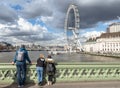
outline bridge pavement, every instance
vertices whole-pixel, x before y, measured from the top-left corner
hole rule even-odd
[[[36,84],[27,84],[23,87],[21,88],[120,88],[120,81],[102,81],[98,82],[78,82],[64,83],[56,83],[50,86],[47,85],[47,84],[41,87]],[[0,85],[0,88],[17,88],[17,85],[16,84],[13,84],[9,85]]]

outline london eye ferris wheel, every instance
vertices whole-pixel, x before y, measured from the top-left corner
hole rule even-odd
[[[65,33],[66,37],[68,46],[71,47],[72,50],[79,49],[79,51],[82,51],[81,42],[80,44],[79,35],[79,31],[80,25],[79,27],[80,23],[80,18],[78,9],[76,5],[71,4],[68,9],[67,12],[65,20],[65,27],[64,25]]]

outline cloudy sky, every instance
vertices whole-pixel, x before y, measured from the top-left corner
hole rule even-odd
[[[120,6],[120,0],[0,0],[0,42],[3,41],[8,42],[13,44],[18,43],[26,42],[44,44],[57,44],[64,43],[65,40],[64,35],[64,21],[68,7],[69,5],[73,3],[77,5],[79,10],[80,16],[80,34],[79,36],[81,41],[85,41],[85,39],[90,37],[93,36],[98,36],[102,33],[105,32],[108,25],[114,22],[119,22],[117,16],[120,16],[120,10],[119,12]]]

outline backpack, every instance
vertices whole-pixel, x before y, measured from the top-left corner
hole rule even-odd
[[[24,57],[24,51],[20,51],[19,49],[17,57],[17,61],[23,61]]]
[[[52,72],[54,69],[52,64],[50,63],[48,63],[47,66],[47,70],[48,72]]]

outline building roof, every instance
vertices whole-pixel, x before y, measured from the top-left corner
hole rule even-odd
[[[97,42],[95,41],[99,38],[97,37],[93,37],[95,38],[90,38],[85,42]]]
[[[118,23],[113,23],[108,26],[116,25],[120,25],[120,22],[116,22]]]
[[[98,38],[105,38],[114,37],[118,37],[119,36],[120,38],[120,32],[115,32],[111,33],[102,33],[100,37]]]

